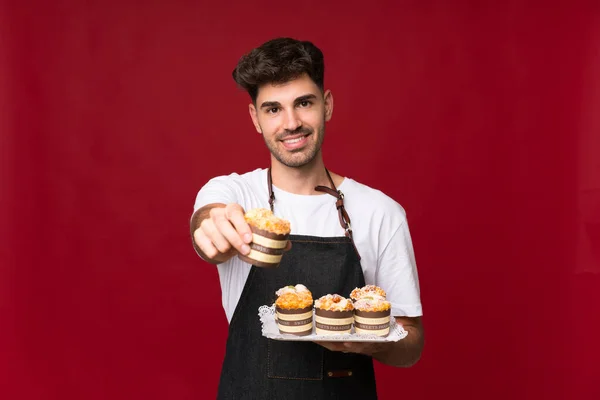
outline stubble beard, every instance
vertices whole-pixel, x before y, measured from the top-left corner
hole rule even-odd
[[[287,167],[298,168],[311,163],[319,152],[324,141],[325,129],[325,124],[323,123],[317,131],[317,136],[316,141],[303,148],[291,151],[278,148],[278,143],[283,137],[293,134],[291,133],[287,133],[279,136],[272,141],[267,140],[263,134],[263,138],[270,152],[276,160]],[[294,133],[304,133],[314,135],[315,133],[313,129],[302,127]]]

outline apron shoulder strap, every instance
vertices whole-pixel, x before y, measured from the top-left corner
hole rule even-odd
[[[345,235],[350,239],[359,260],[361,259],[360,255],[356,246],[353,239],[353,235],[352,231],[350,218],[344,206],[344,195],[341,191],[337,189],[330,174],[326,168],[326,173],[332,187],[320,186],[316,186],[314,190],[327,193],[337,198],[336,206],[338,213],[340,224],[345,231]]]
[[[327,193],[337,198],[336,205],[337,210],[341,227],[345,230],[345,236],[349,238],[360,262],[361,257],[354,242],[350,218],[344,207],[344,195],[341,191],[337,189],[329,172],[326,168],[325,170],[330,183],[331,187],[321,186],[316,186],[314,190]],[[271,169],[269,168],[267,172],[267,178],[269,198],[269,205],[272,212],[274,211],[274,206],[275,196],[272,187],[272,182]]]

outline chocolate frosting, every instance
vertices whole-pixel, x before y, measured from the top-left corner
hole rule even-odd
[[[355,315],[366,318],[380,318],[388,316],[390,316],[390,311],[389,309],[384,311],[363,311],[356,309],[354,310],[355,314]]]
[[[306,313],[312,310],[312,305],[301,309],[283,309],[277,306],[276,307],[276,311],[283,314],[301,314]]]
[[[254,243],[250,243],[250,248],[260,252],[263,253],[273,255],[281,255],[284,253],[284,249],[276,249],[267,247]]]
[[[250,224],[250,225],[252,232],[258,235],[263,236],[270,239],[277,240],[287,240],[289,237],[289,233],[287,234],[279,234],[265,230],[256,227]]]
[[[317,308],[315,308],[316,315],[328,318],[347,318],[352,317],[353,313],[353,311],[352,310],[342,311],[336,311],[324,310]]]

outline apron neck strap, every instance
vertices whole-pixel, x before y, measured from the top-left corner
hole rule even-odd
[[[337,189],[329,172],[326,168],[325,170],[326,174],[330,183],[331,187],[323,186],[316,186],[314,190],[329,194],[337,198],[336,206],[341,227],[345,230],[345,236],[350,239],[359,260],[362,259],[354,242],[350,218],[344,207],[344,195],[341,191]],[[268,168],[267,178],[268,182],[269,199],[269,203],[271,211],[274,212],[274,205],[275,197],[272,186],[272,181],[271,168]]]

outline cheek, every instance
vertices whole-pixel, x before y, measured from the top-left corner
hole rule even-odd
[[[325,119],[325,114],[323,109],[315,109],[310,112],[305,114],[302,119],[305,125],[307,125],[316,130],[320,126],[324,123]]]

